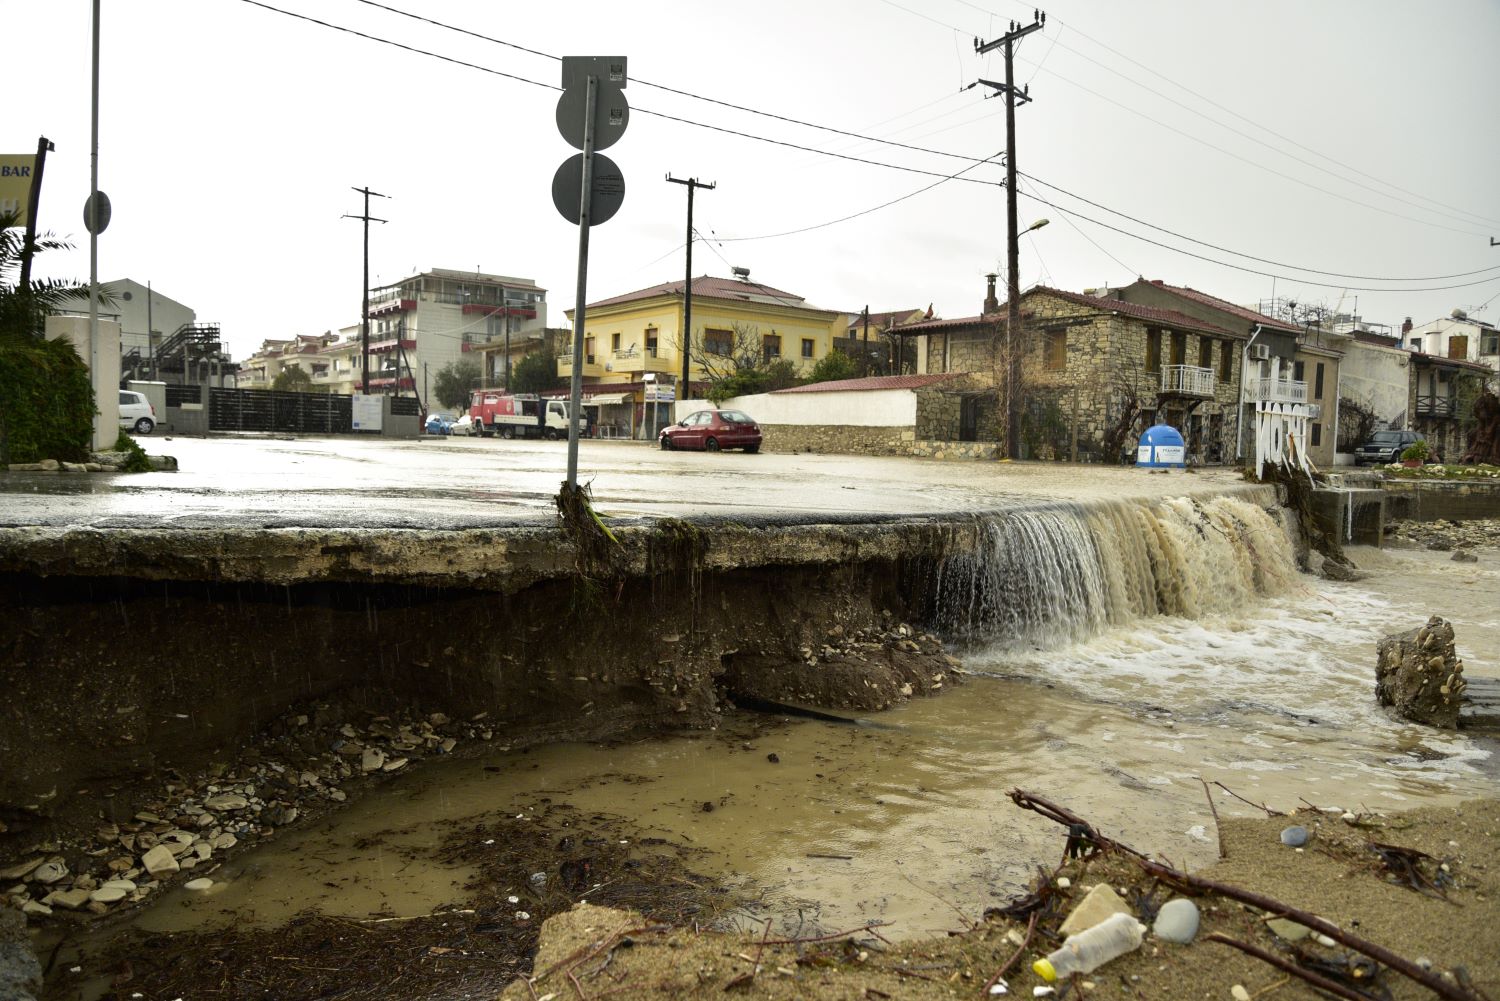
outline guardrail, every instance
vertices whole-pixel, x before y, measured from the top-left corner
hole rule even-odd
[[[1206,397],[1213,397],[1215,389],[1215,374],[1211,368],[1183,365],[1172,365],[1163,367],[1161,382],[1161,392]]]
[[[1288,403],[1306,403],[1308,398],[1307,385],[1306,381],[1280,380],[1264,378],[1251,380],[1247,384],[1247,391],[1252,401]]]

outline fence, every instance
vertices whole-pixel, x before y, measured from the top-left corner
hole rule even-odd
[[[168,407],[180,407],[184,405],[202,405],[202,386],[198,384],[181,385],[168,382],[165,387],[165,402]]]
[[[209,400],[209,429],[213,431],[239,431],[337,434],[352,432],[352,397],[347,395],[211,388]],[[401,413],[396,404],[410,411],[409,416],[417,414],[417,401],[413,398],[392,399],[392,413]]]

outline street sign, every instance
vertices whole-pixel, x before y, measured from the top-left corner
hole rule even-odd
[[[627,64],[626,57],[604,57],[564,56],[561,61],[562,75],[561,85],[566,89],[584,86],[589,75],[597,77],[601,88],[624,89],[628,83],[626,68]]]
[[[629,105],[624,94],[600,83],[596,96],[594,138],[596,150],[603,150],[611,146],[621,138],[629,121]],[[556,111],[556,120],[560,134],[573,147],[581,150],[584,146],[585,114],[587,91],[586,83],[566,90],[559,99]]]
[[[605,155],[596,153],[593,158],[593,170],[591,190],[590,226],[602,224],[614,216],[622,204],[625,192],[625,181],[619,167]],[[579,153],[565,160],[555,174],[552,186],[553,202],[562,216],[575,225],[580,224],[580,202],[583,172],[583,154]]]
[[[104,191],[99,191],[87,198],[84,209],[84,224],[87,231],[95,235],[103,234],[111,219],[112,210],[110,201]]]

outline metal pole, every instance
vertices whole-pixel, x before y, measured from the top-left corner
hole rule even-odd
[[[369,307],[369,205],[370,193],[367,187],[364,193],[363,251],[362,312],[362,329],[363,372],[362,393],[369,394]]]
[[[90,227],[90,323],[89,327],[90,381],[97,397],[99,392],[98,377],[98,354],[99,320],[98,313],[97,244],[100,215],[99,208],[98,167],[100,10],[100,0],[92,0],[92,69],[91,120],[91,183],[90,212],[93,217]],[[94,444],[99,445],[100,417],[96,412],[94,419]]]
[[[684,315],[682,371],[682,384],[685,388],[690,385],[691,307],[692,297],[691,285],[692,279],[693,215],[694,196],[696,185],[691,177],[688,181],[685,284],[684,285]]]
[[[151,378],[154,382],[156,378],[153,338],[153,305],[152,301],[153,295],[151,281],[148,279],[148,316],[147,339],[149,369],[151,373]]]
[[[1007,39],[1004,47],[1006,92],[1007,164],[1007,262],[1008,276],[1006,336],[1005,340],[1006,360],[1007,454],[1013,459],[1019,458],[1019,423],[1020,403],[1017,392],[1020,346],[1019,260],[1016,185],[1015,96],[1013,74],[1013,40]]]
[[[573,338],[573,361],[570,385],[570,401],[568,415],[568,443],[567,484],[570,491],[577,489],[578,441],[579,435],[578,416],[581,406],[583,351],[586,326],[586,290],[595,135],[595,109],[597,97],[598,77],[590,75],[587,82],[579,221],[579,246],[575,300],[575,324]]]

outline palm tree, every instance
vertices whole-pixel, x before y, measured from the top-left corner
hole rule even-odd
[[[31,280],[26,288],[19,287],[19,274],[22,256],[27,244],[25,230],[17,226],[18,213],[2,213],[0,217],[0,337],[42,337],[45,317],[59,308],[68,300],[80,297],[87,300],[90,291],[87,285],[55,279]],[[71,249],[72,245],[49,232],[35,237],[29,245],[33,255],[44,251]],[[101,291],[100,302],[108,304],[111,299]]]

